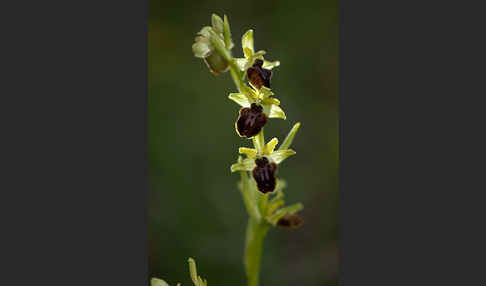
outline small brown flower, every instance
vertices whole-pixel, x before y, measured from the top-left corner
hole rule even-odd
[[[247,73],[247,77],[250,83],[258,89],[259,89],[263,86],[270,88],[270,79],[272,74],[271,70],[266,69],[262,68],[263,62],[262,60],[258,59],[254,62],[254,63],[252,67],[248,68]]]
[[[250,107],[242,108],[239,113],[239,117],[236,123],[237,130],[240,136],[250,138],[256,135],[261,131],[262,127],[266,124],[267,118],[263,111],[262,107],[254,103],[252,103]]]
[[[259,158],[255,159],[256,166],[252,172],[253,177],[257,183],[258,190],[264,193],[271,192],[275,190],[276,185],[276,181],[275,172],[278,166],[274,163],[270,163],[266,157]]]
[[[299,217],[295,215],[285,215],[278,220],[277,225],[278,226],[284,228],[290,229],[294,229],[299,227],[303,224],[303,220]]]

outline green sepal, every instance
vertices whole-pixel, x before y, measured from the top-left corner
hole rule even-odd
[[[292,205],[279,209],[276,211],[271,215],[266,218],[269,223],[275,226],[279,219],[284,216],[287,215],[291,215],[303,209],[303,204],[301,203],[297,203]]]
[[[210,31],[212,31],[212,27],[208,26],[204,26],[198,33],[198,34],[203,36],[204,37],[209,38],[210,36]]]
[[[272,89],[265,87],[267,86],[262,86],[261,90],[260,88],[260,93],[264,96],[261,98],[267,98],[275,94],[270,90]]]
[[[231,32],[229,24],[228,18],[225,14],[224,16],[223,33],[223,34],[226,47],[229,50],[233,48],[234,46],[234,45],[231,38]]]
[[[250,107],[251,103],[255,102],[250,97],[245,94],[241,93],[230,93],[228,97],[230,99],[238,104],[243,107]]]
[[[205,40],[201,40],[197,41],[192,45],[192,49],[195,57],[202,58],[206,58],[211,52],[212,51],[211,46],[208,40],[207,39]]]
[[[242,36],[242,47],[244,54],[246,58],[250,58],[253,56],[254,52],[254,48],[253,31],[254,30],[250,29]]]
[[[212,16],[211,20],[213,29],[218,33],[223,33],[224,25],[223,21],[220,16],[216,15],[217,14],[212,14]]]
[[[267,105],[269,104],[263,104],[264,112],[269,118],[280,118],[285,120],[286,118],[285,112],[279,106],[275,104]]]
[[[169,286],[169,284],[163,280],[161,279],[156,278],[152,278],[151,281],[151,286]]]
[[[231,165],[231,172],[242,171],[251,171],[256,167],[255,160],[250,158],[247,158],[243,160],[242,161]]]
[[[247,155],[248,158],[255,159],[257,155],[257,150],[252,148],[242,147],[239,148],[239,153]]]
[[[267,105],[271,105],[273,104],[278,106],[279,104],[280,106],[280,101],[278,99],[274,98],[267,97],[262,100],[262,103]]]
[[[223,40],[215,31],[211,30],[210,32],[210,36],[209,38],[211,43],[221,55],[223,57],[228,61],[232,60],[231,54],[229,52],[226,48],[225,44]]]
[[[273,152],[269,155],[268,156],[271,160],[277,164],[279,164],[289,157],[296,154],[297,153],[293,150],[291,149],[287,149],[285,150],[281,150]]]

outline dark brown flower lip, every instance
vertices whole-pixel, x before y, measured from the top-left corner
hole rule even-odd
[[[277,183],[276,179],[275,174],[277,168],[277,164],[271,162],[265,157],[255,159],[256,166],[252,172],[253,177],[256,181],[258,190],[263,193],[273,192],[275,189]]]
[[[295,215],[285,215],[278,220],[277,225],[278,226],[284,228],[290,229],[294,229],[299,227],[303,224],[303,220],[299,217]]]
[[[258,134],[266,123],[267,121],[267,117],[263,111],[263,107],[254,103],[253,102],[249,108],[242,108],[239,113],[239,117],[236,123],[236,127],[240,136],[250,138]]]
[[[263,61],[259,59],[257,59],[254,63],[252,67],[248,68],[247,73],[247,77],[249,82],[258,89],[259,89],[263,86],[270,88],[270,81],[272,74],[271,70],[265,69],[262,67],[263,63]]]

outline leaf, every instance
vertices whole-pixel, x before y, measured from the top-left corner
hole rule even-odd
[[[231,172],[242,171],[252,171],[256,166],[254,159],[248,158],[247,158],[239,162],[232,165],[231,166]]]
[[[254,53],[254,46],[253,35],[253,31],[254,30],[250,29],[242,36],[242,47],[246,58],[250,58]]]
[[[246,95],[242,93],[230,93],[228,97],[228,98],[232,100],[238,104],[244,107],[250,107],[251,103],[255,102]]]
[[[291,149],[287,149],[285,150],[281,150],[273,152],[268,156],[277,164],[279,164],[289,157],[296,154],[297,153],[293,150]]]
[[[300,127],[301,123],[299,122],[295,124],[290,131],[279,148],[279,150],[283,150],[288,149],[293,141],[294,138],[296,133]]]
[[[161,279],[156,278],[152,278],[151,281],[151,286],[169,286],[169,284],[163,280]]]

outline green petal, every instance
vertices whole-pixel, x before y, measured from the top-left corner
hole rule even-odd
[[[260,90],[260,91],[263,95],[264,98],[269,97],[275,94],[271,91],[271,89],[265,86],[261,86],[263,87]]]
[[[254,30],[250,29],[242,36],[242,47],[246,58],[250,58],[254,53],[254,46],[253,35],[253,31]]]
[[[256,91],[255,93],[255,89],[253,89],[247,85],[244,85],[243,88],[242,92],[244,93],[251,98],[256,101],[259,97],[257,93]]]
[[[227,48],[228,49],[232,49],[234,45],[231,38],[231,33],[228,19],[226,15],[224,15],[224,20],[223,33],[225,44]]]
[[[268,69],[270,70],[274,68],[274,67],[278,67],[280,64],[280,62],[278,61],[271,62],[269,61],[264,61],[264,64],[263,62],[262,68]]]
[[[232,93],[227,97],[242,106],[245,107],[250,107],[251,103],[253,103],[253,100],[246,95],[242,93]]]
[[[253,54],[252,50],[246,47],[242,49],[244,50],[243,51],[246,58],[250,58],[254,55]]]
[[[279,148],[279,150],[284,150],[289,148],[293,140],[295,135],[299,128],[301,124],[300,122],[299,122],[295,124],[288,134]]]
[[[212,18],[211,20],[213,29],[218,33],[223,33],[223,25],[224,27],[223,20],[218,15],[214,14],[212,14]]]
[[[255,167],[256,165],[254,161],[256,160],[249,158],[247,158],[239,162],[232,165],[231,166],[231,172],[242,171],[252,171]]]
[[[204,58],[208,56],[211,52],[211,49],[209,45],[204,41],[198,41],[192,45],[192,49],[195,56],[196,57],[200,58]]]
[[[273,152],[268,156],[277,164],[279,164],[282,162],[287,158],[291,156],[296,154],[297,153],[293,150],[291,149],[287,149],[285,150],[281,150]]]
[[[151,286],[169,286],[169,284],[164,281],[164,280],[156,278],[152,278],[151,281]]]
[[[257,150],[252,148],[240,147],[239,149],[239,153],[242,154],[244,154],[248,156],[248,158],[255,159],[257,154]]]
[[[267,54],[266,53],[266,51],[262,50],[259,51],[253,55],[253,60],[260,59],[264,60],[263,59],[263,55]]]
[[[273,152],[275,147],[278,143],[278,139],[276,138],[274,138],[268,142],[265,146],[264,150],[264,154],[269,155]]]
[[[285,120],[286,118],[286,116],[284,112],[278,105],[272,104],[268,113],[269,118],[280,118]]]

